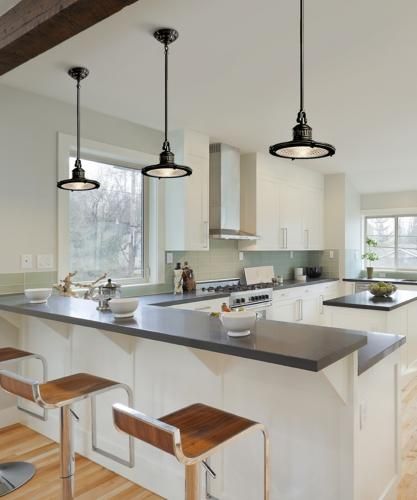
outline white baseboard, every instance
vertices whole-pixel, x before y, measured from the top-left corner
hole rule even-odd
[[[17,410],[16,406],[11,406],[11,407],[0,410],[0,428],[4,427],[21,422],[20,416],[20,412]]]
[[[397,498],[397,492],[399,481],[399,476],[395,475],[387,486],[383,494],[380,496],[379,500],[396,500]]]

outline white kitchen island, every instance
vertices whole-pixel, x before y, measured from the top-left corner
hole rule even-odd
[[[251,335],[241,339],[229,339],[217,318],[210,318],[208,314],[145,304],[169,299],[158,296],[144,300],[134,319],[115,321],[110,314],[96,311],[94,302],[52,296],[47,305],[28,305],[23,295],[0,297],[2,346],[13,345],[44,355],[48,359],[50,379],[82,371],[124,382],[134,388],[135,408],[157,417],[191,403],[203,402],[264,423],[271,436],[272,500],[371,500],[394,498],[400,465],[398,448],[399,398],[398,376],[402,338],[396,335],[382,336],[346,330],[272,321],[259,321]],[[136,442],[136,467],[130,470],[90,451],[90,416],[88,404],[84,402],[74,408],[82,420],[76,425],[77,451],[170,500],[183,500],[184,469],[171,457],[141,443]],[[258,500],[262,494],[262,436],[252,436],[233,443],[211,462],[219,477],[210,484],[212,494],[224,500]],[[115,431],[111,419],[111,403],[124,400],[124,393],[111,392],[98,397],[99,416],[98,434],[100,447],[127,456],[127,439]],[[58,415],[51,410],[47,423],[17,412],[13,398],[0,394],[0,426],[19,421],[56,440],[58,436]],[[26,366],[26,374],[40,377],[39,368],[32,362]],[[369,474],[369,463],[376,474]]]

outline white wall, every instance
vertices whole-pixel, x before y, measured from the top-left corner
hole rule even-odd
[[[339,250],[339,276],[355,276],[359,274],[361,267],[360,255],[361,239],[360,196],[348,179],[345,174],[334,174],[325,176],[325,248]]]
[[[400,192],[389,192],[383,193],[361,194],[361,210],[373,210],[406,209],[415,209],[417,206],[417,191],[404,191]]]
[[[360,272],[362,267],[361,254],[361,218],[360,195],[350,182],[348,178],[346,178],[345,187],[345,276],[357,276]]]
[[[1,112],[0,117],[0,142],[2,178],[0,182],[0,232],[2,239],[0,266],[0,273],[9,273],[20,272],[20,255],[26,253],[36,255],[42,253],[52,253],[56,264],[57,238],[57,133],[61,132],[74,135],[76,130],[75,107],[61,102],[0,85]],[[82,110],[82,136],[92,140],[153,154],[158,154],[161,147],[162,134],[158,131],[88,110]]]

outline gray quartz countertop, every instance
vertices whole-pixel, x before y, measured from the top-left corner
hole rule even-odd
[[[417,300],[417,291],[399,290],[392,295],[393,296],[387,298],[383,297],[375,297],[368,291],[361,292],[350,295],[324,301],[323,304],[326,306],[330,306],[350,308],[363,309],[382,311],[391,311],[416,300]]]
[[[344,278],[343,281],[348,282],[355,282],[372,283],[381,282],[381,281],[389,283],[398,284],[413,285],[417,285],[417,280],[404,279],[398,278],[374,278],[370,279],[366,278]]]
[[[358,375],[360,375],[397,349],[406,342],[406,336],[382,333],[371,332],[367,334],[367,344],[359,349],[358,354]]]
[[[218,318],[214,318],[205,313],[146,305],[144,300],[132,319],[115,320],[111,313],[96,311],[96,302],[53,295],[46,304],[29,304],[23,294],[0,296],[0,310],[52,320],[65,323],[90,327],[148,339],[180,345],[312,371],[319,371],[366,345],[367,337],[366,333],[351,330],[262,320],[257,321],[251,335],[243,338],[229,338]]]

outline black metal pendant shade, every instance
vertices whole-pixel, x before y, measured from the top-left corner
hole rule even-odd
[[[57,183],[57,187],[64,190],[75,191],[86,191],[100,188],[100,183],[95,180],[86,179],[84,170],[82,167],[80,156],[80,82],[87,77],[89,73],[88,69],[81,67],[70,68],[68,74],[77,81],[77,157],[75,163],[75,167],[72,171],[72,175],[70,179],[61,180]]]
[[[165,65],[165,137],[159,163],[142,168],[142,174],[146,176],[160,179],[163,178],[178,178],[188,176],[192,174],[192,170],[190,167],[176,164],[174,154],[170,148],[170,144],[168,140],[168,57],[169,45],[177,39],[179,35],[176,30],[168,28],[158,29],[154,34],[155,38],[164,45]]]
[[[293,128],[293,138],[291,141],[283,142],[270,146],[269,151],[271,155],[284,158],[288,158],[293,160],[298,159],[310,159],[327,157],[335,154],[335,147],[329,144],[314,141],[312,135],[312,129],[307,123],[307,119],[304,107],[304,0],[300,0],[300,110],[297,117],[297,124]]]

